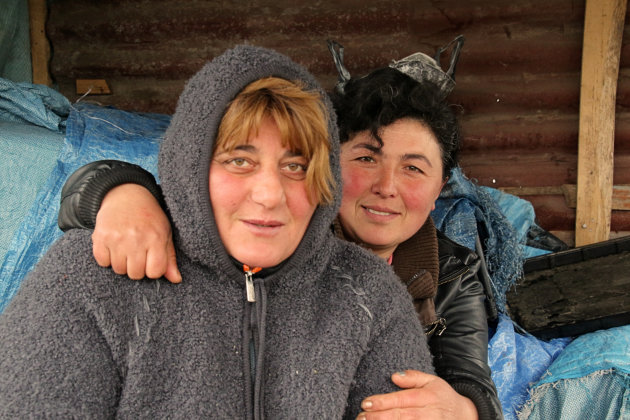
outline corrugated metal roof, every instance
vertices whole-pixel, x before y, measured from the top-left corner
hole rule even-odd
[[[579,98],[585,0],[534,0],[515,2],[500,0],[389,1],[383,0],[264,1],[120,0],[97,2],[90,0],[57,0],[51,3],[47,29],[53,49],[51,72],[61,92],[76,101],[75,80],[95,78],[107,81],[114,94],[85,98],[129,110],[171,113],[185,81],[208,60],[235,44],[248,43],[277,49],[303,64],[330,89],[336,80],[336,72],[326,46],[326,39],[335,39],[345,46],[345,62],[352,74],[360,74],[417,51],[431,54],[461,33],[467,38],[457,67],[457,86],[451,97],[452,102],[460,105],[463,140],[461,164],[467,176],[484,185],[499,187],[557,186],[576,183]],[[630,184],[630,28],[626,15],[618,86],[614,184]],[[541,225],[550,231],[574,231],[575,213],[559,195],[525,197],[533,203]],[[630,211],[613,211],[612,231],[630,231]]]

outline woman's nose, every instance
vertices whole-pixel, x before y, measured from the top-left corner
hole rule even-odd
[[[372,192],[378,195],[385,197],[392,197],[396,195],[396,188],[395,175],[392,169],[387,168],[383,168],[378,172],[377,176],[372,185]]]
[[[282,182],[281,175],[277,170],[262,170],[252,179],[253,185],[251,195],[252,200],[256,203],[261,205],[266,208],[273,208],[284,202],[285,198],[284,186]]]

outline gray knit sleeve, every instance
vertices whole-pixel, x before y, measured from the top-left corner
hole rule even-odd
[[[368,348],[361,361],[354,378],[345,418],[355,418],[360,411],[360,402],[369,395],[393,392],[399,390],[391,380],[391,375],[396,372],[412,369],[434,374],[432,359],[425,335],[413,307],[410,297],[398,279],[388,267],[384,268],[378,266],[369,271],[371,279],[364,279],[366,296],[371,296],[365,305],[372,318]]]

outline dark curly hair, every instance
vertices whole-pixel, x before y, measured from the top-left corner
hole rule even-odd
[[[341,143],[348,141],[354,134],[368,129],[375,139],[382,145],[382,140],[378,134],[381,129],[403,118],[411,118],[426,124],[436,136],[441,151],[443,167],[443,179],[447,178],[453,168],[457,166],[460,137],[458,120],[436,85],[430,82],[420,83],[396,69],[385,67],[376,70],[364,77],[350,79],[345,86],[343,94],[337,91],[331,95],[338,118],[339,133]]]

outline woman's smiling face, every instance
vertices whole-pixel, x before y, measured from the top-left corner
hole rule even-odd
[[[339,216],[344,233],[348,238],[370,249],[380,256],[386,258],[390,256],[399,244],[408,239],[419,230],[429,216],[444,184],[441,151],[436,137],[426,125],[414,119],[404,118],[382,128],[379,134],[383,142],[382,147],[369,131],[361,131],[341,146],[341,159],[343,182],[343,196]]]
[[[281,137],[276,122],[267,118],[261,125],[257,134],[251,134],[247,142],[237,146],[231,151],[216,150],[211,163],[209,187],[211,202],[219,234],[229,254],[244,264],[261,267],[270,267],[278,264],[293,254],[303,237],[316,207],[314,191],[309,190],[306,185],[305,174],[308,161],[298,153],[293,152],[281,144]]]

